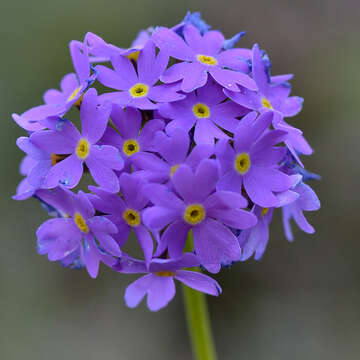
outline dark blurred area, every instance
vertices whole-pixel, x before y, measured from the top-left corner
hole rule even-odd
[[[77,0],[49,1],[3,0],[0,7],[1,73],[0,91],[1,139],[1,189],[0,314],[0,360],[119,359],[190,359],[191,354],[185,326],[180,287],[176,299],[166,309],[156,313],[149,312],[144,304],[135,310],[127,309],[122,298],[125,288],[135,277],[121,276],[102,267],[99,279],[91,280],[86,272],[64,269],[36,252],[36,229],[48,216],[33,199],[20,203],[10,199],[20,179],[18,168],[22,155],[15,145],[15,139],[25,133],[11,119],[11,112],[20,113],[42,102],[42,94],[47,88],[58,87],[61,76],[72,71],[68,47],[70,39],[81,40],[88,30],[117,45],[127,47],[140,29],[153,25],[172,25],[180,22],[187,10],[200,11],[208,23],[221,30],[228,37],[241,30],[247,30],[247,36],[241,40],[241,46],[251,46],[255,41],[268,51],[273,64],[272,74],[294,73],[293,93],[305,98],[304,110],[290,122],[301,129],[315,150],[314,156],[304,159],[307,169],[322,175],[322,181],[312,185],[322,201],[322,209],[316,213],[308,213],[307,217],[318,231],[312,236],[296,230],[294,243],[288,243],[284,237],[279,214],[274,218],[268,250],[260,262],[251,260],[222,271],[217,278],[223,287],[223,296],[209,299],[214,333],[220,359],[277,359],[307,360],[360,359],[360,264],[358,260],[360,224],[359,218],[360,134],[359,104],[360,62],[360,4],[354,0],[283,1],[173,1]]]

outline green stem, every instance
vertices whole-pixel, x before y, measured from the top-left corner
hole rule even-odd
[[[183,289],[184,303],[188,327],[189,335],[191,340],[194,358],[196,360],[216,360],[217,357],[213,340],[206,299],[206,295],[190,288],[183,284]]]
[[[206,295],[202,293],[183,285],[183,292],[184,304],[189,334],[191,341],[194,358],[194,360],[216,360],[217,358],[212,334],[210,321],[206,299]],[[188,236],[187,242],[185,247],[185,251],[192,251],[193,247],[193,243],[192,232],[190,232]],[[192,271],[200,271],[200,268],[193,268]]]

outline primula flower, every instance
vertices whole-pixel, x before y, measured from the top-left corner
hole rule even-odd
[[[302,182],[301,182],[292,190],[300,195],[293,203],[287,205],[282,208],[283,222],[286,237],[289,241],[293,241],[294,237],[291,228],[290,224],[290,220],[293,219],[302,231],[311,234],[315,231],[313,227],[306,219],[303,213],[305,211],[317,211],[320,207],[320,202],[317,196],[310,186]]]
[[[186,25],[183,31],[185,41],[172,30],[162,27],[154,31],[152,38],[159,48],[174,58],[183,61],[172,66],[160,77],[161,81],[168,83],[172,83],[182,80],[181,89],[185,92],[190,92],[205,85],[208,79],[208,73],[219,84],[227,89],[235,91],[240,91],[238,85],[253,90],[257,90],[257,86],[253,79],[242,72],[248,72],[248,65],[238,59],[239,53],[236,49],[221,51],[225,40],[222,34],[218,31],[208,31],[202,36],[197,28],[192,25]]]
[[[115,224],[119,232],[113,236],[121,247],[127,240],[131,230],[133,230],[143,251],[147,266],[151,259],[153,251],[153,241],[149,232],[142,222],[142,213],[148,203],[148,198],[144,196],[142,189],[145,183],[134,175],[123,173],[120,178],[120,186],[122,198],[115,194],[110,193],[90,185],[89,189],[96,195],[89,195],[90,200],[95,208],[105,214],[107,218]]]
[[[184,270],[184,268],[191,268],[199,265],[201,261],[193,254],[187,253],[176,259],[153,259],[150,264],[149,269],[147,269],[144,262],[127,257],[123,257],[113,268],[122,273],[145,273],[148,274],[138,279],[127,287],[125,294],[126,305],[132,308],[137,306],[147,294],[147,306],[152,311],[157,311],[166,306],[173,298],[176,292],[174,280],[175,279],[194,289],[207,294],[217,296],[221,294],[221,289],[218,283],[213,279],[203,274],[194,271]]]
[[[166,118],[171,119],[166,128],[169,130],[176,128],[181,128],[189,132],[195,125],[194,138],[196,144],[213,144],[215,139],[228,139],[229,137],[221,128],[233,133],[237,127],[239,123],[238,117],[242,116],[248,112],[247,110],[230,101],[225,101],[226,97],[223,92],[222,87],[209,81],[205,86],[190,94],[183,100],[171,103],[161,105],[159,109],[159,113]]]
[[[296,115],[302,108],[302,98],[290,95],[292,74],[271,76],[269,56],[255,44],[252,49],[235,47],[245,32],[240,32],[229,39],[206,23],[198,13],[188,13],[180,23],[171,28],[157,27],[141,31],[129,48],[117,47],[88,31],[83,42],[72,41],[69,46],[76,74],[66,75],[61,82],[61,91],[50,89],[44,96],[45,103],[13,118],[28,133],[17,140],[17,146],[27,154],[20,164],[21,181],[13,198],[20,201],[34,196],[53,219],[46,221],[37,231],[39,253],[69,268],[86,268],[91,277],[97,277],[100,261],[119,273],[141,273],[146,274],[127,288],[125,298],[128,307],[135,307],[147,295],[148,308],[155,311],[165,307],[175,294],[174,279],[205,294],[219,295],[221,290],[216,281],[200,273],[207,270],[212,273],[253,256],[257,261],[262,257],[269,241],[269,229],[273,214],[282,209],[286,238],[293,239],[289,221],[293,218],[301,229],[309,233],[315,231],[303,216],[303,211],[318,210],[320,203],[313,190],[303,182],[319,178],[304,168],[302,159],[313,152],[301,131],[286,122],[288,117]],[[123,252],[130,233],[134,234],[142,251],[138,260]],[[80,111],[79,130],[70,110]],[[185,299],[200,295],[185,288]]]
[[[64,259],[74,252],[79,251],[81,260],[86,267],[89,274],[93,278],[97,277],[100,260],[111,266],[114,262],[112,255],[115,256],[121,256],[121,252],[118,245],[111,235],[118,231],[115,225],[109,220],[102,216],[95,216],[95,211],[93,207],[85,194],[81,190],[77,196],[68,190],[59,187],[49,192],[40,189],[37,194],[42,200],[53,206],[63,214],[63,217],[49,220],[42,224],[37,231],[38,243],[38,250],[40,254],[47,254],[50,261],[55,261]]]
[[[179,196],[169,191],[166,186],[153,184],[145,187],[144,191],[155,206],[145,209],[143,217],[144,223],[154,230],[161,230],[168,225],[161,238],[160,247],[165,249],[167,247],[171,258],[175,258],[181,255],[187,235],[192,228],[194,235],[194,248],[201,261],[202,265],[209,271],[215,273],[219,271],[222,262],[230,260],[237,261],[240,257],[240,247],[235,236],[227,226],[238,229],[245,229],[256,224],[256,218],[253,214],[241,209],[247,206],[247,201],[239,194],[223,191],[215,191],[215,186],[218,179],[218,171],[216,163],[212,160],[206,159],[200,163],[195,173],[186,165],[181,165],[174,173],[172,180],[174,187]]]
[[[101,142],[105,144],[110,144],[118,149],[124,161],[124,168],[126,171],[130,171],[130,166],[132,163],[133,155],[137,154],[141,154],[146,151],[155,151],[154,137],[156,132],[163,129],[164,125],[163,120],[155,119],[149,120],[141,129],[142,119],[140,111],[130,107],[125,110],[115,104],[112,106],[111,119],[116,128],[107,127]]]
[[[53,89],[48,90],[44,95],[44,99],[45,105],[41,105],[33,108],[23,113],[22,115],[14,114],[12,116],[15,122],[26,130],[31,131],[36,131],[44,128],[44,125],[40,122],[50,116],[63,116],[74,104],[78,103],[85,90],[94,82],[96,75],[91,75],[90,70],[90,65],[86,46],[82,43],[77,41],[72,41],[69,47],[74,68],[76,73],[71,73],[63,77],[60,84],[61,90]]]
[[[155,85],[166,68],[168,61],[168,55],[161,51],[156,57],[155,47],[152,41],[148,41],[140,53],[137,63],[137,72],[129,59],[122,55],[114,56],[110,59],[115,70],[112,70],[102,65],[96,66],[96,70],[99,72],[98,77],[99,82],[106,86],[114,89],[121,90],[120,92],[104,93],[102,97],[122,106],[130,106],[145,110],[157,109],[158,105],[157,102],[166,102],[180,100],[185,96],[177,93],[180,88],[176,85]]]
[[[193,148],[190,153],[188,153],[190,148],[190,139],[187,132],[181,128],[176,128],[169,135],[159,130],[154,137],[154,150],[158,155],[147,152],[138,153],[133,156],[133,163],[139,170],[136,174],[141,177],[151,181],[164,183],[170,181],[172,176],[181,164],[187,164],[195,171],[201,160],[208,158],[214,153],[214,146],[208,144],[198,145]]]
[[[258,219],[257,224],[253,227],[249,229],[243,230],[238,237],[239,243],[241,247],[242,251],[241,257],[240,261],[246,261],[254,254],[255,260],[260,260],[266,248],[269,238],[269,225],[272,219],[273,212],[274,208],[262,208],[258,206],[255,206],[253,211]]]
[[[110,191],[115,192],[119,190],[118,178],[113,170],[122,170],[124,163],[119,153],[119,150],[112,146],[108,145],[96,145],[103,135],[110,115],[111,107],[110,103],[106,103],[101,105],[97,105],[97,94],[95,89],[90,89],[84,96],[80,111],[82,130],[81,134],[69,120],[58,118],[47,119],[46,124],[51,130],[42,130],[33,134],[31,140],[35,145],[54,154],[65,154],[69,155],[63,160],[54,165],[48,173],[45,182],[45,187],[55,187],[61,184],[69,188],[75,187],[79,182],[82,176],[85,163],[94,180],[101,186]]]
[[[276,168],[276,166],[282,159],[286,152],[285,147],[275,147],[275,145],[284,140],[286,136],[285,132],[276,130],[270,131],[265,134],[264,133],[271,123],[273,115],[272,112],[266,112],[258,117],[256,112],[252,112],[244,117],[240,123],[234,135],[234,148],[232,148],[228,141],[224,140],[219,141],[216,147],[216,154],[219,159],[222,174],[217,185],[219,190],[227,190],[241,193],[243,185],[252,202],[263,207],[273,207],[279,205],[279,199],[275,196],[274,192],[280,192],[288,190],[291,186],[291,178]]]

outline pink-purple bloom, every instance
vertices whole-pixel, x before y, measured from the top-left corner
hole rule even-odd
[[[141,31],[129,48],[108,43],[94,33],[88,32],[82,42],[71,40],[70,51],[75,71],[61,80],[61,90],[49,89],[44,96],[44,104],[25,111],[22,115],[13,114],[14,121],[27,132],[17,140],[17,145],[25,154],[20,166],[21,179],[13,199],[20,201],[32,197],[38,200],[52,218],[44,222],[36,231],[38,252],[63,266],[75,269],[86,268],[91,277],[97,277],[100,262],[120,274],[144,274],[128,286],[125,292],[125,303],[134,308],[147,296],[147,307],[154,312],[164,307],[175,297],[175,280],[198,291],[215,296],[220,295],[221,289],[217,282],[203,272],[218,273],[221,269],[249,259],[260,260],[271,243],[268,235],[274,213],[282,212],[285,235],[288,240],[294,240],[289,221],[293,220],[306,234],[314,231],[303,212],[318,210],[321,202],[307,183],[320,177],[306,170],[302,160],[313,151],[299,129],[289,124],[287,119],[299,114],[303,99],[290,95],[292,74],[271,75],[269,55],[255,44],[251,49],[236,47],[245,32],[240,32],[229,39],[206,23],[198,13],[188,13],[180,23],[171,28],[157,27]],[[133,245],[140,249],[138,258],[131,255]]]

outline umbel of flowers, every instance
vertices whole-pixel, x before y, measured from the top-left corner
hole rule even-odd
[[[127,287],[125,294],[126,305],[134,308],[147,294],[147,305],[152,312],[163,308],[175,296],[175,279],[201,292],[217,296],[222,290],[214,279],[192,268],[200,266],[203,271],[218,273],[222,268],[253,257],[258,260],[262,257],[269,241],[269,228],[274,211],[281,211],[286,237],[292,242],[291,219],[306,233],[315,232],[302,213],[320,208],[318,197],[306,182],[317,177],[305,170],[300,156],[312,154],[312,150],[301,131],[288,123],[288,118],[298,114],[302,106],[302,97],[290,96],[292,75],[270,75],[271,64],[267,53],[256,44],[250,49],[235,46],[244,33],[240,33],[227,40],[220,31],[213,30],[196,14],[189,13],[182,22],[172,28],[158,27],[142,31],[129,49],[124,49],[108,43],[93,33],[87,33],[83,42],[70,41],[70,52],[75,72],[63,76],[59,89],[50,89],[44,93],[44,103],[21,114],[13,114],[13,118],[28,134],[17,139],[17,145],[26,155],[21,163],[20,172],[24,177],[17,188],[16,201],[34,197],[41,202],[52,218],[44,222],[37,230],[37,250],[51,260],[73,268],[85,268],[91,277],[97,277],[100,262],[120,273],[138,273],[143,275]],[[137,241],[144,254],[141,260],[123,251],[126,241]]]

